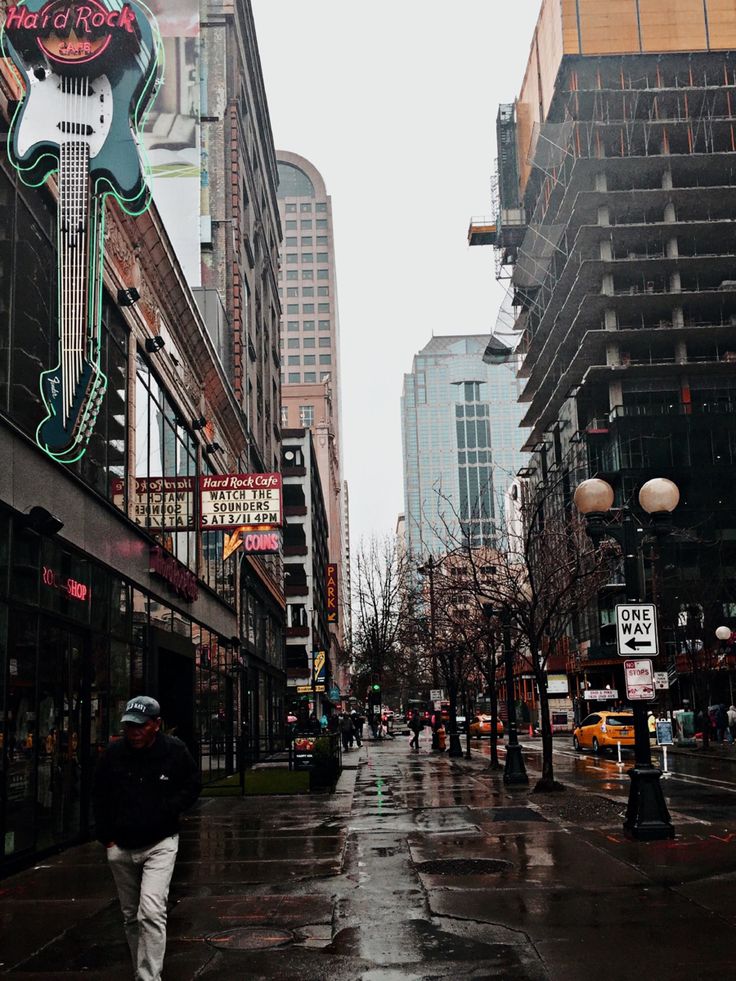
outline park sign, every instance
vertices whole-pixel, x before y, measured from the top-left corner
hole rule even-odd
[[[617,638],[617,648],[619,655],[626,657],[656,657],[658,652],[657,618],[655,605],[648,603],[628,603],[615,606]]]
[[[230,530],[238,528],[256,528],[260,531],[282,526],[282,482],[280,473],[255,473],[248,474],[208,475],[200,477],[200,522],[202,530]]]

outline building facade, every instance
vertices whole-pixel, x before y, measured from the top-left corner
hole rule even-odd
[[[518,427],[522,412],[517,402],[520,387],[516,378],[516,360],[513,351],[496,341],[489,346],[487,337],[479,335],[435,336],[414,358],[411,374],[405,374],[401,404],[404,486],[404,524],[408,554],[415,560],[449,550],[454,541],[466,540],[474,547],[495,544],[503,527],[503,503],[506,490],[524,460],[520,449],[525,437]]]
[[[517,102],[498,113],[505,149],[499,156],[499,207],[492,231],[505,274],[510,275],[520,337],[522,393],[534,481],[557,472],[563,507],[569,507],[577,483],[589,476],[602,476],[615,488],[617,505],[635,503],[638,488],[654,475],[672,479],[680,489],[680,503],[673,516],[679,532],[659,544],[647,564],[648,591],[657,598],[666,650],[659,667],[669,669],[674,698],[692,697],[697,674],[708,673],[712,700],[729,698],[727,673],[710,670],[719,663],[715,628],[736,625],[736,516],[731,488],[736,451],[736,282],[733,278],[736,152],[736,31],[731,10],[712,0],[621,3],[544,0],[533,40],[531,56]],[[611,588],[571,626],[575,642],[569,665],[582,685],[621,687],[620,662],[616,656],[614,606],[622,594]]]
[[[286,647],[289,707],[304,726],[313,711],[319,719],[329,705],[340,700],[330,698],[330,690],[336,681],[328,655],[330,640],[327,597],[328,581],[328,523],[317,455],[311,431],[305,428],[283,430],[282,446],[285,525],[284,551],[286,600],[287,604]],[[320,651],[325,660],[324,666],[320,667]]]
[[[71,371],[59,307],[78,315],[80,288],[71,301],[56,231],[63,181],[53,173],[41,187],[27,187],[7,158],[8,120],[20,93],[5,62],[0,70],[0,190],[2,274],[0,283],[0,714],[0,869],[11,869],[45,852],[85,838],[90,832],[90,786],[95,763],[110,738],[119,734],[121,713],[130,696],[147,692],[160,699],[165,726],[189,744],[207,781],[235,769],[239,749],[248,761],[279,745],[283,731],[285,680],[283,632],[284,608],[281,558],[223,558],[223,533],[200,528],[198,492],[200,476],[279,469],[277,244],[280,233],[275,197],[275,159],[268,126],[254,127],[247,165],[260,173],[267,207],[259,213],[261,254],[251,273],[253,302],[239,330],[241,354],[236,351],[233,311],[246,290],[235,283],[205,283],[222,311],[210,323],[202,313],[156,205],[136,217],[109,205],[99,286],[100,328],[89,347],[105,380],[91,434],[73,460],[53,455],[37,435],[59,373]],[[250,85],[238,111],[249,118],[267,119],[249,5],[222,17],[231,42],[244,39]],[[41,372],[51,379],[42,400]],[[230,116],[222,115],[222,130],[230,134]]]
[[[340,331],[336,273],[332,204],[322,176],[309,161],[295,153],[277,150],[279,180],[278,197],[284,239],[279,283],[282,297],[281,345],[282,383],[281,423],[286,428],[311,428],[328,517],[330,562],[338,567],[337,587],[338,603],[330,618],[332,670],[342,691],[346,694],[348,683],[342,659],[349,622],[350,581],[347,488],[342,471],[340,386]]]

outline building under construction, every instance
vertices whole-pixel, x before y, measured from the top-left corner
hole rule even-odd
[[[649,585],[660,604],[672,682],[687,669],[685,656],[699,650],[712,668],[728,663],[713,634],[719,624],[736,628],[736,508],[734,504],[734,465],[736,461],[736,6],[719,0],[544,0],[520,96],[498,115],[499,158],[494,219],[470,228],[470,242],[494,240],[499,275],[508,280],[523,359],[521,370],[532,474],[539,481],[557,469],[566,505],[580,479],[601,475],[616,488],[617,504],[635,501],[638,487],[652,476],[670,477],[682,491],[675,522],[680,529],[648,564]],[[613,605],[622,598],[612,589],[576,626],[575,669],[585,669],[595,688],[616,680]],[[727,672],[713,672],[711,683],[729,697]],[[672,694],[689,695],[685,678]]]

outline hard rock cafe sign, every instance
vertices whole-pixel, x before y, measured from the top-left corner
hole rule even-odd
[[[161,40],[155,20],[143,3],[112,0],[27,0],[8,8],[0,39],[3,55],[14,67],[21,94],[8,137],[8,155],[24,183],[38,187],[55,173],[58,189],[57,234],[58,274],[57,365],[41,373],[40,384],[46,415],[39,423],[36,442],[55,460],[69,464],[84,454],[108,383],[100,364],[105,201],[111,195],[128,214],[141,214],[150,204],[146,165],[141,152],[141,132],[156,90],[161,64]]]

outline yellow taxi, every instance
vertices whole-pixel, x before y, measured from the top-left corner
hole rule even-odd
[[[471,722],[469,728],[471,737],[480,739],[483,736],[490,736],[491,730],[491,715],[480,714],[475,716]],[[497,725],[496,729],[498,737],[503,737],[504,731],[504,726],[501,719],[497,719]]]
[[[634,714],[624,711],[598,711],[587,716],[573,731],[573,744],[576,751],[588,748],[595,753],[611,748],[615,748],[618,742],[624,748],[633,748],[635,743],[634,724]]]

